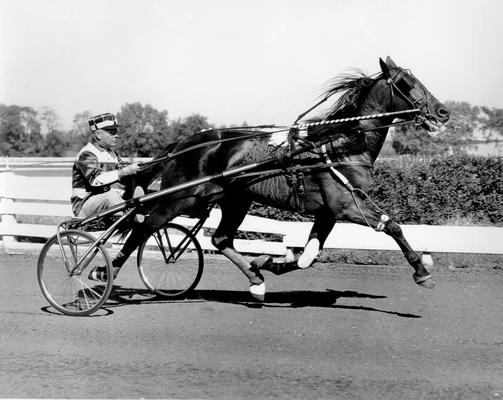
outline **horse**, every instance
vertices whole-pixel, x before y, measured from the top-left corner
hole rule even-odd
[[[178,143],[173,144],[154,157],[154,163],[137,181],[146,188],[156,177],[160,177],[160,190],[235,168],[277,157],[276,172],[258,169],[257,173],[242,177],[223,177],[158,198],[145,206],[146,220],[141,224],[134,224],[128,237],[112,264],[118,271],[132,252],[151,234],[179,215],[199,216],[215,204],[220,206],[222,217],[211,239],[214,246],[240,269],[249,281],[249,293],[259,301],[263,301],[266,291],[263,270],[279,274],[309,267],[316,261],[329,234],[338,220],[369,226],[390,235],[396,242],[414,271],[413,281],[424,288],[433,288],[435,284],[430,273],[405,238],[399,225],[389,216],[364,199],[371,180],[373,164],[377,158],[396,115],[400,114],[399,121],[412,121],[429,132],[434,132],[449,119],[450,111],[430,93],[422,83],[408,70],[397,66],[389,56],[385,61],[379,59],[381,71],[370,77],[360,72],[335,78],[325,93],[325,100],[336,94],[340,96],[327,111],[307,121],[307,133],[301,134],[301,129],[290,129],[286,147],[271,145],[271,134],[254,134],[254,130],[225,128],[202,131]],[[270,257],[259,257],[250,261],[234,248],[233,241],[239,227],[253,202],[286,210],[299,211],[315,219],[304,251],[298,259],[288,262],[272,263]],[[344,124],[329,124],[342,118],[370,115],[380,112],[384,117],[358,120]],[[319,168],[308,168],[314,164],[326,165]]]

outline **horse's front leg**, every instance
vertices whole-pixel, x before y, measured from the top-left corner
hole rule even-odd
[[[414,268],[413,278],[416,283],[426,288],[434,288],[435,284],[431,279],[431,275],[424,265],[420,257],[411,247],[404,236],[400,226],[386,215],[381,215],[380,220],[375,230],[380,230],[391,236],[399,246],[410,265]]]
[[[436,285],[431,279],[431,275],[423,264],[420,257],[411,247],[405,238],[399,225],[388,216],[370,207],[355,195],[356,200],[346,201],[343,210],[342,218],[346,221],[369,226],[377,231],[384,232],[393,238],[400,248],[408,262],[414,269],[413,279],[419,285],[426,288],[432,288]],[[355,201],[359,203],[359,207],[356,206]]]
[[[221,220],[212,237],[212,243],[216,248],[239,268],[248,278],[250,282],[249,290],[253,297],[260,301],[264,300],[266,290],[263,276],[244,256],[235,250],[233,243],[238,227],[242,223],[251,204],[250,200],[240,200],[233,198],[231,202],[224,199],[219,201],[222,214]]]

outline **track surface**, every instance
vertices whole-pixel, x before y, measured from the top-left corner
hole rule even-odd
[[[434,271],[438,287],[432,291],[413,285],[410,268],[321,264],[309,270],[294,272],[280,277],[265,275],[269,293],[264,304],[258,305],[250,300],[245,279],[228,261],[207,259],[204,277],[191,299],[175,301],[154,300],[130,304],[109,301],[104,309],[90,317],[69,317],[56,314],[43,297],[36,282],[36,255],[0,255],[0,398],[137,398],[260,399],[503,399],[503,269]],[[142,288],[133,263],[128,263],[116,282],[124,290]]]

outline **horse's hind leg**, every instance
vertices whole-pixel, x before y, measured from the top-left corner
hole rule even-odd
[[[253,267],[247,259],[234,249],[233,241],[239,226],[242,222],[252,202],[246,199],[237,199],[233,197],[230,199],[223,199],[218,202],[221,208],[222,215],[221,220],[212,238],[212,244],[224,255],[236,265],[248,278],[250,282],[249,292],[257,299],[263,301],[265,294],[265,285],[263,277],[257,269]]]
[[[141,244],[154,232],[173,217],[173,208],[164,208],[151,213],[143,223],[135,223],[133,228],[125,243],[112,262],[115,276],[134,250]]]
[[[147,224],[135,224],[135,225],[120,251],[117,254],[113,260],[112,263],[114,270],[114,276],[116,276],[133,251],[145,240],[151,232],[147,230]]]
[[[280,275],[296,270],[308,268],[315,262],[327,238],[334,226],[336,221],[335,217],[326,208],[322,208],[316,213],[314,223],[307,242],[302,253],[298,259],[293,261],[266,263],[260,266],[260,269],[266,270],[275,274]]]
[[[323,248],[325,242],[333,228],[336,222],[335,216],[330,213],[328,209],[322,208],[316,213],[314,223],[310,233],[308,241],[302,254],[297,261],[298,266],[303,269],[311,266],[316,260],[320,252]]]

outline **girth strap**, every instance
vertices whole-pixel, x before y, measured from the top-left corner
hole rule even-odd
[[[341,183],[351,191],[353,190],[353,187],[347,178],[339,171],[332,165],[330,168],[331,172],[341,181]],[[326,146],[324,143],[321,147],[321,150],[327,164],[333,164],[333,163],[329,156],[327,152]]]

